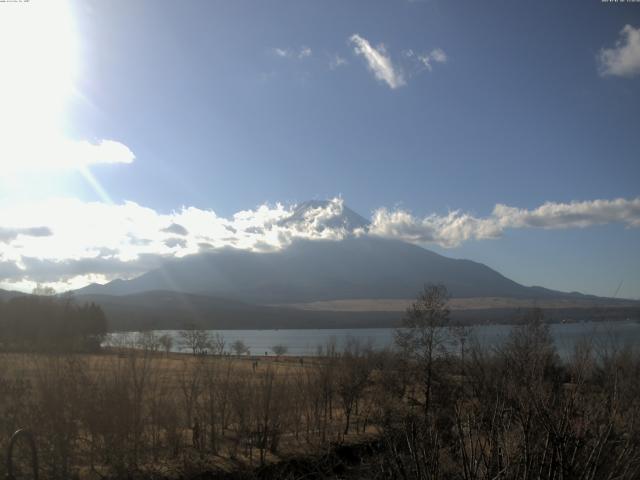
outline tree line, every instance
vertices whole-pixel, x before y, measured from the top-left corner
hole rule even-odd
[[[12,298],[4,302],[0,301],[0,348],[5,351],[49,351],[86,352],[99,350],[107,332],[107,321],[101,307],[93,303],[78,304],[69,296],[60,297],[51,295],[25,295]]]

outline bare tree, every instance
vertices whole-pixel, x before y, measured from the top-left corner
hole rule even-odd
[[[32,292],[33,295],[42,296],[52,296],[56,295],[56,290],[53,288],[49,286],[38,283],[33,289]]]
[[[224,337],[221,333],[217,332],[210,339],[210,346],[212,350],[212,354],[217,355],[223,355],[225,350],[226,342]]]
[[[557,362],[557,355],[548,325],[545,323],[543,311],[538,308],[534,308],[525,316],[523,324],[513,327],[505,344],[501,349],[501,354],[508,368],[508,372],[522,380],[529,385],[535,381],[541,380],[550,367]]]
[[[284,355],[288,352],[288,347],[285,345],[279,344],[272,347],[271,346],[271,350],[275,353],[277,357]]]
[[[163,349],[164,351],[167,356],[170,352],[172,348],[173,344],[173,337],[167,334],[164,334],[160,336],[158,340],[160,345]]]
[[[208,349],[211,343],[209,334],[206,330],[195,328],[180,331],[179,333],[181,340],[180,342],[182,347],[191,350],[194,356]]]
[[[136,337],[136,346],[141,349],[152,353],[157,351],[160,347],[161,343],[159,338],[154,332],[150,331],[144,331],[138,333]]]
[[[443,352],[447,338],[446,332],[442,327],[449,326],[448,291],[444,285],[426,285],[415,301],[407,310],[400,329],[395,330],[395,343],[404,351],[408,358],[417,369],[418,380],[422,387],[423,398],[421,399],[425,415],[429,412],[432,393],[434,370],[434,361],[438,352]]]
[[[204,375],[203,374],[204,368],[201,358],[195,361],[195,365],[186,363],[183,367],[179,374],[179,386],[182,393],[182,397],[185,415],[186,427],[191,429],[194,447],[199,444],[200,436],[200,427],[196,412],[199,399],[203,392]]]
[[[340,367],[337,373],[337,392],[340,398],[342,404],[345,420],[344,435],[348,434],[353,410],[357,408],[358,402],[362,396],[365,389],[368,384],[370,375],[372,370],[372,362],[369,362],[371,347],[364,348],[359,340],[355,338],[349,338],[340,361]]]
[[[236,355],[240,356],[248,352],[249,350],[245,343],[242,340],[238,339],[231,344],[231,348],[236,354]]]
[[[338,363],[337,342],[335,337],[330,337],[324,346],[320,344],[317,348],[318,355],[321,360],[315,364],[316,370],[313,376],[309,378],[309,385],[313,396],[314,408],[313,416],[316,424],[315,427],[320,433],[322,444],[326,441],[327,434],[330,427],[330,421],[333,420],[333,403],[335,394]]]

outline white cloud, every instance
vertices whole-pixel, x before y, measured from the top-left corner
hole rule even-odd
[[[349,40],[354,46],[354,50],[355,54],[364,57],[369,68],[378,80],[384,81],[392,90],[405,85],[405,81],[401,71],[394,66],[390,58],[386,53],[384,46],[382,44],[375,48],[370,44],[368,40],[357,34],[353,34]]]
[[[418,218],[403,210],[390,211],[383,208],[374,212],[372,224],[369,233],[375,235],[400,239],[414,243],[423,244],[433,243],[446,247],[456,247],[466,241],[499,238],[507,229],[528,228],[561,229],[566,228],[582,228],[610,223],[620,223],[629,227],[640,227],[640,197],[631,200],[623,199],[560,203],[548,202],[533,210],[520,209],[500,204],[496,205],[491,215],[484,218],[479,218],[467,213],[453,211],[444,216],[432,215],[422,218]]]
[[[439,48],[436,48],[431,51],[430,56],[433,60],[437,62],[442,63],[446,62],[448,58],[446,54],[443,50]]]
[[[287,49],[278,48],[274,48],[273,50],[276,55],[282,57],[286,57],[290,56],[290,51]]]
[[[329,69],[334,70],[342,66],[344,66],[348,65],[348,61],[344,58],[338,54],[334,54],[336,55],[331,56],[329,62]]]
[[[502,230],[491,220],[475,218],[471,215],[457,211],[451,212],[444,216],[432,215],[422,218],[418,218],[403,210],[390,211],[384,208],[375,211],[369,233],[373,235],[404,240],[411,243],[422,244],[434,243],[444,247],[455,247],[468,240],[494,238],[500,236]]]
[[[0,285],[18,281],[23,289],[26,282],[56,282],[59,290],[66,281],[68,289],[94,281],[103,282],[116,277],[125,278],[140,274],[160,264],[162,259],[198,253],[203,250],[230,247],[254,251],[269,251],[286,247],[296,239],[315,239],[338,240],[349,234],[343,229],[330,227],[328,222],[343,211],[342,199],[331,200],[325,207],[313,209],[305,217],[286,222],[294,213],[293,207],[262,205],[253,210],[240,211],[228,218],[218,216],[214,211],[188,207],[165,215],[132,202],[113,204],[98,202],[84,202],[77,199],[52,199],[42,203],[0,207],[0,240],[3,246],[0,250]]]
[[[310,57],[312,54],[312,49],[306,46],[302,46],[298,54],[298,58],[302,59],[303,58]]]
[[[598,55],[599,71],[601,75],[606,75],[625,76],[629,77],[640,74],[640,29],[627,24],[623,28],[620,32],[620,38],[616,43],[615,48],[605,48],[601,49]]]
[[[289,58],[302,59],[307,58],[312,56],[313,52],[311,48],[307,46],[303,45],[297,49],[287,48],[273,48],[273,52],[276,56],[284,58]]]
[[[424,67],[431,71],[433,62],[440,63],[445,63],[448,57],[444,51],[438,48],[437,48],[426,54],[418,55],[417,57]]]
[[[423,69],[426,69],[432,71],[433,67],[433,63],[446,63],[448,59],[447,55],[441,48],[436,48],[426,53],[417,53],[412,49],[405,50],[401,53],[408,59],[411,59]]]
[[[504,227],[515,228],[535,227],[549,229],[556,228],[582,228],[610,223],[619,223],[632,227],[640,227],[640,197],[632,200],[621,199],[609,200],[600,200],[565,203],[558,203],[548,202],[533,210],[518,209],[499,204],[494,208],[493,217],[498,218]]]
[[[82,168],[97,164],[128,164],[133,162],[135,155],[125,144],[112,140],[102,140],[96,143],[91,143],[87,141],[75,141],[56,136],[51,137],[43,136],[36,139],[8,138],[0,144],[0,156],[3,160],[2,169],[0,175],[34,171],[40,173],[44,171],[62,170]]]
[[[37,282],[46,282],[58,290],[77,288],[92,282],[103,283],[114,278],[131,278],[160,265],[164,260],[209,250],[230,247],[258,252],[265,252],[285,248],[297,239],[339,241],[352,235],[370,235],[392,238],[423,245],[436,244],[446,247],[455,247],[467,241],[499,238],[509,229],[536,228],[550,229],[567,228],[581,228],[615,222],[633,228],[640,228],[640,197],[633,199],[598,200],[564,203],[549,202],[530,210],[497,204],[490,215],[481,217],[458,211],[419,218],[404,210],[390,210],[383,208],[375,210],[370,226],[343,220],[354,212],[345,209],[343,199],[336,198],[326,203],[312,202],[302,209],[281,204],[261,205],[254,209],[241,211],[228,218],[218,216],[214,211],[190,207],[164,214],[132,202],[113,204],[98,202],[84,202],[77,199],[52,199],[42,203],[5,206],[0,206],[0,288],[29,289]]]
[[[87,166],[93,164],[111,164],[120,163],[127,164],[132,163],[135,157],[132,151],[125,145],[119,142],[111,140],[102,140],[97,143],[91,143],[87,141],[69,141],[66,145],[66,150],[63,150],[57,154],[70,166]]]

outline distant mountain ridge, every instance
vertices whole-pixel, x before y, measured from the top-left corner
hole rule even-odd
[[[396,301],[398,308],[377,308],[369,301],[363,301],[364,308],[328,308],[320,304],[304,305],[256,305],[208,295],[200,295],[169,291],[148,291],[141,293],[124,295],[76,294],[74,300],[80,304],[93,302],[100,306],[106,314],[109,331],[129,331],[175,329],[198,327],[210,329],[277,329],[354,328],[395,327],[399,325],[407,302]],[[544,301],[532,302],[493,298],[481,299],[453,299],[450,305],[452,320],[466,324],[507,323],[517,322],[532,306],[539,305],[544,309],[546,321],[555,322],[570,320],[624,320],[630,318],[640,319],[640,302],[628,301],[608,301],[598,298],[592,303],[587,296],[578,300]],[[14,297],[28,294],[0,290],[0,304]],[[340,300],[328,304],[341,304]],[[347,305],[352,305],[354,301],[346,301]]]
[[[18,297],[26,295],[25,293],[11,290],[4,290],[0,289],[0,301],[6,301],[16,297]]]

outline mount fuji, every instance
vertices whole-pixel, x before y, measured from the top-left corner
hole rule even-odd
[[[441,283],[447,286],[452,296],[458,298],[481,297],[500,297],[538,299],[583,297],[579,294],[558,292],[538,287],[526,287],[511,280],[487,266],[470,260],[448,258],[427,249],[402,241],[382,238],[366,234],[371,222],[344,205],[332,212],[330,201],[309,201],[299,205],[290,216],[280,221],[281,225],[295,227],[313,219],[315,230],[330,229],[343,232],[344,236],[339,240],[295,239],[285,248],[267,253],[225,248],[167,260],[161,267],[129,280],[115,280],[104,285],[93,284],[76,291],[77,294],[125,295],[160,290],[214,296],[256,304],[282,304],[351,299],[411,299],[426,283]]]

